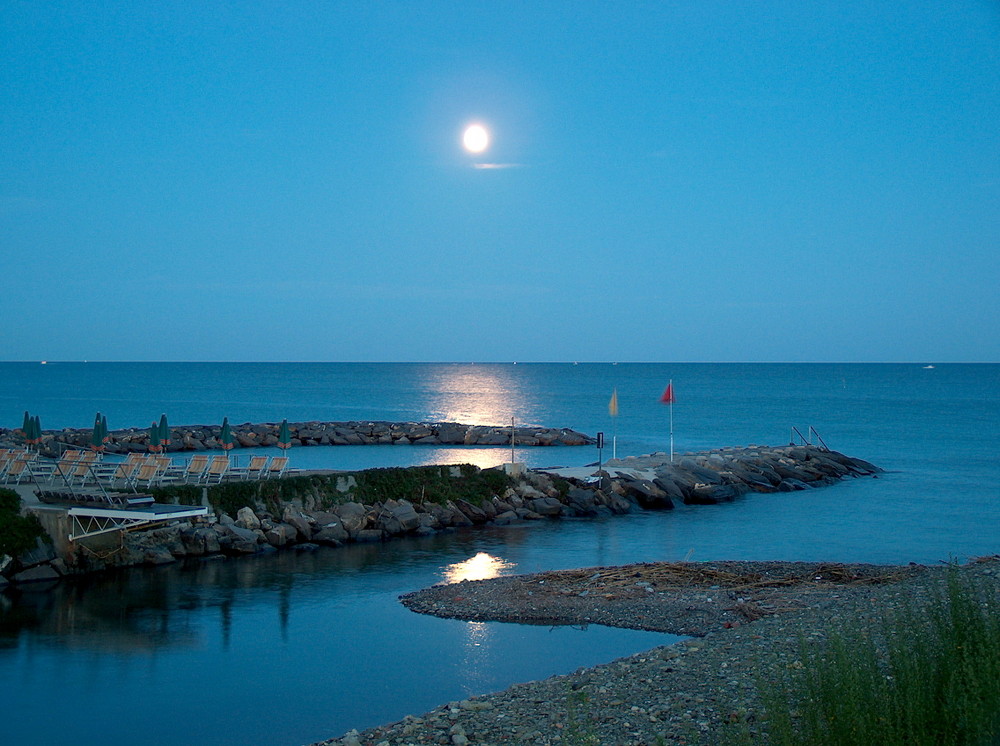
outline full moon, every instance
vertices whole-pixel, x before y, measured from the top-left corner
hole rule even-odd
[[[483,126],[477,124],[473,124],[466,128],[463,134],[463,144],[466,150],[472,153],[481,153],[489,146],[489,134]]]

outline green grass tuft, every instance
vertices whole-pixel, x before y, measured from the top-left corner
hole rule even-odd
[[[971,746],[995,742],[1000,734],[1000,611],[995,594],[951,571],[945,590],[924,607],[905,609],[872,631],[857,629],[832,636],[824,647],[802,647],[803,675],[761,688],[765,710],[764,723],[771,743],[792,746],[878,744],[882,746]]]

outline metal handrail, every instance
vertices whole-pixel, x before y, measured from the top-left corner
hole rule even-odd
[[[809,427],[810,439],[814,434],[819,444],[823,447],[824,450],[829,451],[830,449],[824,441],[818,432],[814,427],[810,425]]]

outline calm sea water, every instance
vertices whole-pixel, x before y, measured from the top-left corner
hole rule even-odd
[[[43,427],[87,427],[99,409],[113,427],[144,426],[165,411],[175,424],[320,419],[448,420],[484,424],[540,424],[617,435],[619,455],[665,450],[669,442],[669,410],[656,401],[670,378],[675,386],[674,435],[677,450],[788,441],[791,426],[815,427],[832,448],[873,461],[889,471],[885,475],[803,493],[747,496],[736,503],[593,521],[561,521],[511,529],[464,532],[382,545],[135,570],[60,586],[55,592],[0,595],[0,674],[8,713],[4,742],[50,744],[110,743],[299,744],[423,711],[436,704],[609,659],[671,640],[667,636],[606,629],[554,629],[440,620],[411,614],[397,603],[398,594],[487,566],[510,572],[652,560],[781,559],[929,563],[1000,552],[1000,365],[629,365],[181,364],[0,364],[0,425],[18,426],[25,408],[41,416]],[[509,459],[509,450],[375,446],[292,449],[293,466],[343,468],[462,461],[488,465]],[[597,460],[593,448],[518,449],[517,457],[534,465],[577,465]],[[613,387],[619,391],[620,416],[613,424],[606,408]]]

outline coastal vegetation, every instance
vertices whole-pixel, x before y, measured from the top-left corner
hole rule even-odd
[[[21,515],[21,498],[15,491],[5,488],[0,488],[0,558],[4,555],[14,557],[35,547],[38,539],[49,540],[48,536],[37,518],[34,514]]]
[[[781,680],[761,684],[765,710],[763,721],[771,743],[781,746],[880,744],[887,746],[958,746],[996,743],[1000,732],[1000,609],[996,600],[983,587],[951,571],[944,591],[937,594],[924,606],[903,608],[874,629],[861,626],[831,635],[824,645],[802,645],[801,668],[793,666]],[[739,743],[751,743],[749,733],[743,730]]]
[[[217,512],[234,515],[243,507],[255,508],[263,507],[278,515],[286,504],[296,501],[314,508],[325,509],[351,501],[366,504],[380,503],[389,500],[406,500],[415,504],[434,503],[445,506],[449,501],[463,500],[477,506],[503,492],[511,483],[511,478],[499,469],[480,470],[477,466],[465,464],[456,466],[432,466],[383,468],[333,474],[320,474],[254,482],[235,482],[209,486],[185,485],[150,490],[157,501],[193,505],[201,504],[203,488],[207,491],[208,502]]]

